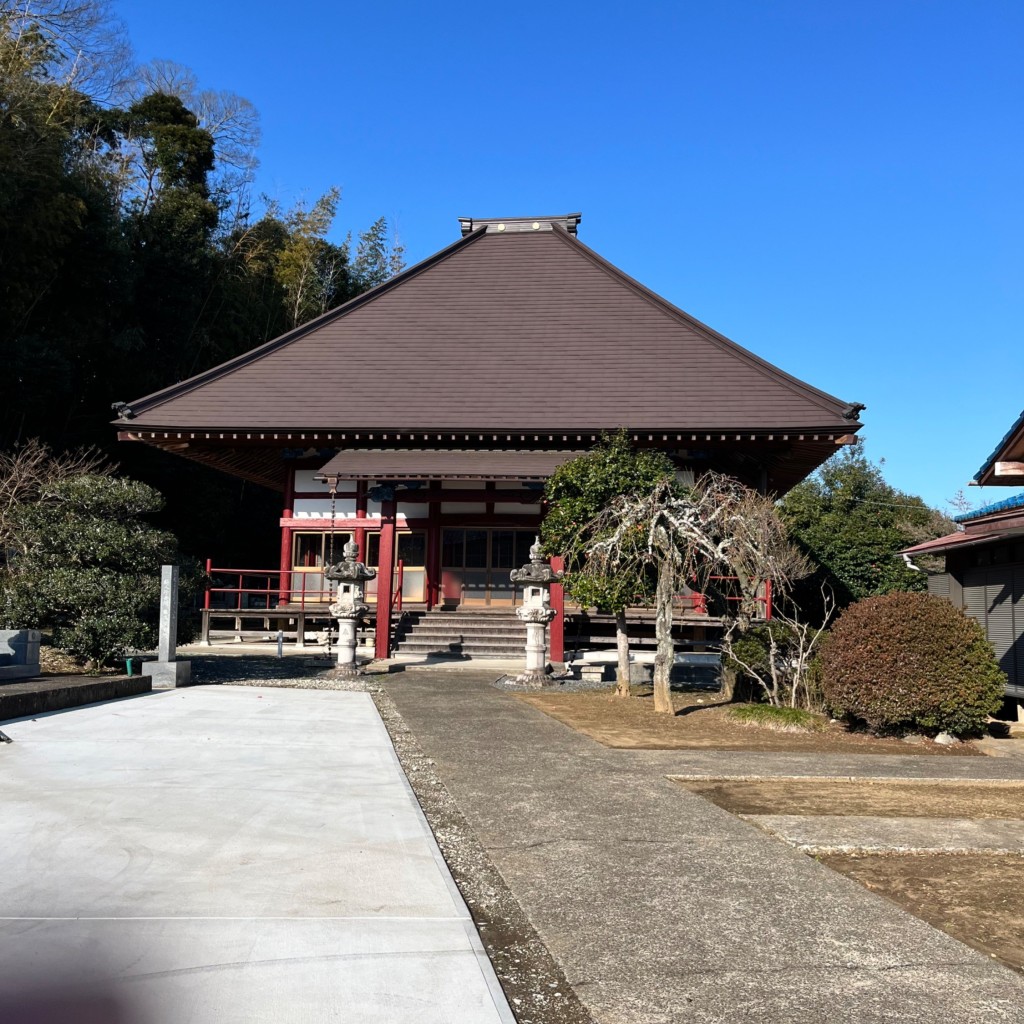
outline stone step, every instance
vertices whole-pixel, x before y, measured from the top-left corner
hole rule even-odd
[[[437,624],[429,622],[422,622],[411,626],[405,631],[409,633],[421,633],[453,635],[525,635],[525,624],[520,622],[510,624],[502,623],[491,624],[487,623],[447,624]]]
[[[499,622],[503,620],[512,623],[516,623],[520,620],[514,611],[508,610],[504,611],[429,611],[422,613],[421,622],[453,623],[478,622]]]
[[[502,644],[482,643],[478,644],[454,642],[450,644],[427,642],[402,642],[397,646],[396,653],[405,654],[460,653],[477,656],[514,657],[524,656],[524,644]]]
[[[458,653],[471,657],[515,658],[523,655],[526,636],[525,626],[511,608],[498,610],[480,609],[441,610],[411,613],[404,619],[397,636],[396,653],[417,655]]]

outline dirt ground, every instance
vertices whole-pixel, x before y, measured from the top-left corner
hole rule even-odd
[[[1020,971],[1024,971],[1024,904],[1020,897],[1024,883],[1024,857],[1016,855],[954,855],[923,854],[880,856],[834,855],[819,858],[829,867],[855,879],[867,888],[889,898],[911,913],[968,945],[983,952]]]
[[[728,707],[709,691],[679,692],[672,695],[677,713],[673,716],[655,712],[650,688],[634,687],[634,696],[629,699],[616,697],[613,691],[573,692],[540,691],[516,695],[543,712],[610,748],[641,749],[724,749],[758,751],[839,753],[974,755],[980,754],[969,742],[946,747],[927,741],[908,743],[896,738],[876,738],[863,733],[853,733],[837,723],[818,733],[787,733],[746,725],[727,717]]]
[[[905,782],[834,779],[829,781],[780,779],[751,781],[679,780],[680,785],[737,815],[771,814],[965,818],[974,819],[1024,819],[1024,782],[999,782],[979,783],[944,780],[937,782]]]
[[[87,669],[72,657],[50,646],[40,646],[40,670],[43,675],[60,675],[87,674]]]
[[[892,901],[924,921],[1017,970],[1024,970],[1024,904],[1019,897],[1024,885],[1024,856],[980,854],[908,854],[892,855],[826,855],[817,859]],[[974,819],[1019,819],[1024,817],[1024,782],[975,782],[944,780],[928,783],[839,779],[817,780],[782,779],[749,781],[679,780],[681,786],[736,814],[867,815],[893,817],[954,817]]]

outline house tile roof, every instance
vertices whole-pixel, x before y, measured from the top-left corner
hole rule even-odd
[[[1024,492],[1015,495],[964,514],[954,517],[954,521],[961,523],[967,523],[997,513],[1011,511],[1018,509],[1024,509]]]
[[[974,476],[975,482],[983,485],[996,484],[1019,484],[1024,481],[1024,475],[1018,473],[1010,475],[996,473],[996,462],[1024,462],[1024,412],[1022,412]]]
[[[319,319],[194,378],[131,403],[119,426],[133,430],[369,430],[424,431],[525,430],[590,431],[623,426],[633,430],[820,431],[842,435],[857,430],[856,408],[793,377],[717,333],[643,287],[586,247],[556,222],[534,231],[524,224],[502,234],[489,220],[433,257]]]
[[[909,555],[927,553],[936,553],[966,544],[978,542],[978,537],[959,531],[958,532],[929,540],[902,550],[900,554]]]

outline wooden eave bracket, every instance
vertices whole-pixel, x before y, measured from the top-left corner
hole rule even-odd
[[[997,461],[994,465],[994,476],[998,478],[1007,477],[1024,477],[1024,462],[1014,461]]]

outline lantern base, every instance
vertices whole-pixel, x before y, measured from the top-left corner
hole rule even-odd
[[[337,664],[333,668],[321,674],[327,678],[351,679],[363,676],[364,673],[360,667],[352,664]]]
[[[514,676],[510,675],[503,676],[500,681],[507,685],[513,685],[528,689],[538,689],[558,685],[558,680],[551,675],[549,668],[531,670]]]

